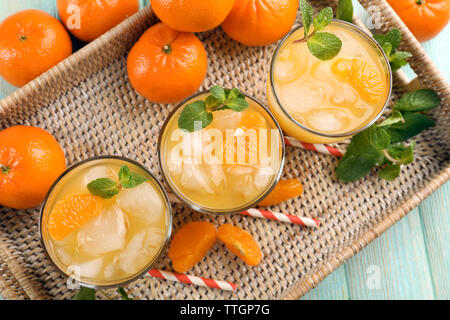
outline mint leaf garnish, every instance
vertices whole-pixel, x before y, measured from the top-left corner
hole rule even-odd
[[[318,32],[322,30],[331,23],[331,22],[333,18],[333,10],[329,7],[325,7],[327,8],[322,9],[317,16],[313,21],[314,29],[317,33]]]
[[[333,58],[340,52],[342,45],[342,41],[334,34],[326,32],[321,32],[333,20],[333,13],[332,9],[328,7],[321,10],[317,16],[318,17],[313,18],[313,8],[304,0],[300,0],[300,7],[302,16],[304,31],[304,37],[301,39],[295,40],[294,43],[306,42],[308,48],[312,55],[321,60],[328,60]],[[309,34],[311,22],[314,26],[313,33]]]
[[[414,158],[413,154],[415,146],[415,142],[413,141],[408,145],[404,145],[400,143],[389,146],[384,152],[385,157],[390,161],[396,164],[408,164],[412,162],[413,162]]]
[[[119,185],[118,183],[108,178],[100,178],[90,182],[87,186],[88,190],[94,195],[99,196],[105,199],[109,199],[118,194],[120,190]]]
[[[215,98],[218,101],[224,104],[226,97],[227,99],[224,88],[220,86],[217,85],[210,88],[210,92],[211,96]]]
[[[342,41],[335,35],[331,33],[325,32],[321,32],[314,35],[307,41],[307,45],[311,53],[317,58],[321,60],[328,60],[333,58],[340,52],[342,45]]]
[[[120,168],[119,175],[119,181],[121,185],[122,186],[127,189],[133,188],[138,185],[148,180],[146,177],[136,172],[131,172],[128,166],[125,165]]]
[[[401,142],[410,139],[424,130],[434,126],[435,122],[427,116],[419,113],[406,112],[402,114],[404,122],[400,122],[390,125],[386,130],[391,137],[391,143]]]
[[[400,122],[404,122],[404,120],[401,112],[397,110],[393,110],[392,114],[381,123],[379,125],[380,127],[389,126],[396,123]]]
[[[146,177],[136,172],[131,172],[128,166],[124,165],[120,168],[118,176],[119,182],[117,182],[108,178],[100,178],[92,181],[87,185],[88,191],[94,195],[99,196],[105,199],[109,199],[113,197],[119,193],[122,188],[130,189],[135,187],[148,180]]]
[[[299,3],[301,13],[302,17],[302,21],[304,29],[304,37],[306,37],[309,33],[310,27],[313,21],[313,13],[314,15],[313,8],[309,4],[308,2],[304,0],[300,0]]]
[[[391,181],[398,177],[401,170],[401,166],[413,162],[414,158],[415,140],[408,144],[404,144],[403,141],[410,139],[422,131],[434,125],[434,121],[427,116],[417,111],[429,110],[438,106],[440,101],[437,95],[434,91],[421,89],[405,94],[397,102],[391,115],[379,125],[376,124],[352,137],[352,139],[344,156],[340,161],[336,170],[337,175],[339,179],[345,182],[349,182],[357,180],[369,173],[374,167],[378,166],[382,167],[378,174],[380,178]]]
[[[413,56],[409,52],[401,51],[397,51],[397,49],[400,44],[402,40],[402,35],[399,29],[392,29],[385,34],[378,34],[374,35],[374,39],[380,44],[389,60],[392,71],[395,72],[403,66],[407,64],[407,59]]]
[[[387,164],[386,166],[379,171],[378,176],[383,179],[385,180],[392,181],[396,179],[400,174],[401,166],[397,164]]]
[[[236,112],[240,112],[244,110],[249,106],[245,96],[237,88],[229,89],[225,89],[217,85],[210,88],[210,94],[206,97],[205,101],[200,100],[186,105],[180,114],[178,121],[178,125],[180,129],[183,129],[189,132],[193,132],[196,130],[203,129],[211,123],[213,119],[213,112],[228,109],[230,109]]]
[[[79,290],[72,299],[75,300],[96,300],[95,291],[96,290],[82,286],[81,287]]]
[[[430,89],[420,89],[413,91],[409,92],[404,95],[395,103],[394,108],[401,111],[424,111],[433,109],[440,105],[440,98],[436,92]]]
[[[183,129],[189,132],[194,132],[197,128],[196,123],[200,124],[199,128],[202,129],[209,125],[213,119],[213,114],[207,110],[205,101],[200,100],[189,104],[185,106],[180,115],[178,121],[178,125],[180,129]]]
[[[349,22],[351,23],[353,20],[353,7],[352,0],[339,0],[336,14],[337,18],[337,19]]]

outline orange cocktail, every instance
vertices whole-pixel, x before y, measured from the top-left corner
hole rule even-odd
[[[309,51],[306,43],[293,43],[303,37],[303,28],[299,27],[293,30],[279,45],[272,59],[267,92],[270,109],[286,133],[302,141],[312,143],[327,143],[342,140],[349,137],[370,125],[380,116],[389,100],[392,83],[392,77],[389,63],[383,51],[376,41],[359,28],[351,24],[335,20],[324,30],[338,36],[342,42],[342,48],[338,55],[330,60],[324,61],[315,58]]]

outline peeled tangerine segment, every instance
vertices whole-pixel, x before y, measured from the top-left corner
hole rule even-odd
[[[116,202],[119,208],[123,210],[129,214],[144,220],[151,225],[160,221],[164,212],[164,206],[159,193],[149,182],[144,182],[139,185],[130,189],[122,189],[117,197]]]
[[[56,240],[61,241],[73,231],[77,229],[91,219],[97,216],[102,212],[103,206],[103,199],[99,197],[88,194],[72,194],[63,198],[56,203],[51,212],[49,217],[48,230],[51,237]]]
[[[385,84],[383,80],[382,75],[374,66],[365,61],[356,58],[350,59],[340,58],[335,61],[332,66],[332,70],[341,80],[349,82],[361,96],[366,101],[370,103],[377,103],[385,91]]]
[[[125,248],[118,256],[118,264],[123,271],[129,274],[135,274],[144,268],[150,262],[152,257],[155,257],[161,245],[163,239],[163,235],[157,232],[155,228],[148,231],[144,230],[134,235]]]
[[[68,267],[68,272],[76,277],[90,278],[94,278],[98,276],[102,267],[103,263],[103,259],[101,258],[98,258],[77,264],[73,264]]]
[[[113,251],[122,249],[124,247],[127,233],[127,220],[125,215],[120,208],[114,204],[102,210],[104,211],[98,216],[90,220],[79,229],[78,236],[78,246],[86,253],[93,256],[107,253]]]

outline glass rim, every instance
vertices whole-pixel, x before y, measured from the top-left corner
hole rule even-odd
[[[170,121],[177,111],[181,108],[188,102],[201,95],[209,93],[209,90],[204,90],[194,94],[180,102],[169,114],[160,130],[157,147],[158,157],[159,164],[163,178],[173,194],[183,203],[192,209],[198,212],[214,216],[230,215],[239,213],[253,207],[268,195],[273,190],[280,179],[282,174],[285,162],[285,144],[283,132],[277,121],[271,112],[264,104],[254,97],[246,93],[241,92],[245,97],[253,101],[267,113],[275,124],[280,136],[281,148],[281,158],[279,167],[272,185],[262,194],[249,204],[245,206],[236,209],[219,211],[214,211],[208,208],[203,207],[195,203],[186,197],[185,197],[173,187],[168,178],[165,171],[162,160],[162,140],[166,129]]]
[[[281,48],[291,35],[298,30],[304,26],[300,24],[296,26],[287,34],[283,37],[277,46],[272,56],[269,73],[270,89],[276,102],[284,114],[293,122],[302,129],[303,129],[313,134],[328,138],[343,138],[352,136],[366,129],[375,123],[384,112],[390,101],[391,93],[392,95],[393,77],[392,70],[390,66],[389,60],[381,46],[373,37],[372,35],[368,33],[360,27],[352,23],[343,20],[333,19],[332,22],[340,23],[352,28],[361,34],[361,33],[380,51],[387,69],[387,74],[389,79],[388,84],[389,88],[383,105],[377,114],[373,118],[373,119],[361,127],[347,132],[330,134],[317,131],[306,126],[307,125],[302,124],[294,118],[290,114],[283,105],[280,100],[274,86],[274,68],[276,59]]]
[[[44,250],[44,252],[52,264],[62,274],[68,277],[71,277],[79,282],[84,287],[95,289],[107,289],[125,286],[137,280],[149,272],[155,264],[161,257],[168,246],[172,232],[172,227],[173,215],[171,203],[167,193],[164,187],[151,171],[137,161],[122,156],[106,155],[101,155],[89,158],[76,163],[67,168],[54,182],[47,193],[41,206],[39,214],[38,228],[41,245]],[[160,248],[158,255],[154,259],[152,263],[148,264],[144,271],[138,273],[127,280],[112,284],[103,285],[99,284],[92,284],[85,282],[70,275],[63,271],[56,263],[51,255],[50,255],[44,240],[42,229],[43,228],[42,221],[45,207],[50,196],[55,188],[62,179],[64,177],[73,170],[87,163],[99,160],[106,160],[108,159],[119,160],[131,163],[131,164],[135,165],[145,171],[153,180],[157,185],[162,193],[166,204],[166,212],[168,219],[166,216],[167,231],[165,237],[164,243]]]

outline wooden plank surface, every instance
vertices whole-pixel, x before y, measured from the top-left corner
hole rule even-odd
[[[447,183],[423,202],[423,203],[359,253],[325,279],[320,285],[302,299],[450,299],[450,244],[449,240],[450,220],[449,209],[450,183]],[[424,44],[426,50],[447,79],[450,79],[450,61],[446,52],[450,39],[450,27],[448,27],[436,38]],[[12,13],[25,9],[34,8],[43,10],[57,17],[55,0],[1,0],[0,5],[0,21]],[[0,78],[0,99],[12,93],[16,89]],[[356,12],[360,15],[362,10],[358,7]],[[408,74],[413,77],[412,71],[407,69]],[[142,4],[148,3],[148,0],[142,0]]]

